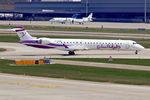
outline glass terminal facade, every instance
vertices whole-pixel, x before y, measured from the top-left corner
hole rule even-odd
[[[93,17],[95,18],[94,21],[104,21],[111,22],[115,21],[120,22],[144,22],[145,9],[146,7],[147,20],[149,23],[150,21],[150,0],[83,0],[74,2],[72,1],[67,0],[63,1],[51,1],[43,2],[40,0],[34,0],[34,2],[17,2],[16,1],[14,10],[8,11],[10,12],[14,12],[23,14],[23,20],[48,20],[53,17],[71,17],[74,13],[78,13],[79,14],[79,18],[85,17],[86,15],[92,12],[94,15]]]

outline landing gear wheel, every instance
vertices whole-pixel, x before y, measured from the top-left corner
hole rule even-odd
[[[73,51],[69,51],[68,54],[71,55],[75,55],[75,52]]]
[[[137,51],[136,49],[135,54],[138,54],[138,50]]]

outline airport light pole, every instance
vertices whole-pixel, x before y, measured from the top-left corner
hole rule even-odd
[[[144,9],[145,7],[144,14],[145,12],[144,17],[145,24],[147,21],[147,1],[145,0],[144,6],[145,4]]]
[[[88,0],[86,0],[86,17],[88,14]]]

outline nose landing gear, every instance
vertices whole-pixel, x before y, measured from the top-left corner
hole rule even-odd
[[[136,50],[135,52],[136,56],[138,54],[138,50]]]

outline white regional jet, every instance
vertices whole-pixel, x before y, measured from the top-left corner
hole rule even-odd
[[[29,46],[35,47],[38,48],[42,48],[47,49],[54,48],[66,51],[68,51],[69,55],[75,55],[75,51],[82,50],[100,50],[104,49],[117,50],[133,50],[137,51],[134,53],[138,54],[138,51],[142,50],[145,48],[139,44],[138,45],[135,41],[129,40],[104,40],[88,39],[57,39],[43,38],[39,38],[33,37],[29,34],[28,33],[23,27],[15,27],[11,29],[15,31],[16,31],[20,39],[22,44]]]
[[[83,24],[87,22],[91,22],[93,20],[92,16],[93,18],[93,13],[90,13],[88,17],[84,17],[81,19],[74,19],[74,23],[76,23]]]
[[[67,22],[69,22],[73,23],[76,18],[77,18],[78,14],[74,14],[71,18],[53,18],[50,20],[48,21],[52,22],[56,22],[64,24]]]

